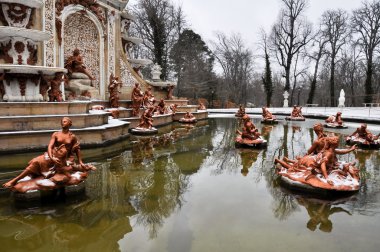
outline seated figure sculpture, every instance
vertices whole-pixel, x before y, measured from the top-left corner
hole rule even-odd
[[[262,147],[266,146],[266,140],[264,140],[256,127],[253,123],[250,118],[246,113],[242,118],[243,123],[242,130],[242,131],[236,130],[237,136],[235,141],[235,145],[246,147]]]
[[[66,60],[65,67],[68,71],[69,77],[71,77],[72,73],[73,73],[77,72],[82,73],[88,76],[90,80],[95,80],[95,79],[87,69],[85,65],[84,64],[82,56],[80,55],[80,51],[77,47],[73,52],[73,55],[71,56]]]
[[[336,128],[346,128],[348,127],[344,125],[342,118],[342,114],[341,112],[337,112],[337,113],[334,117],[334,115],[329,116],[325,121],[326,122],[325,127]]]
[[[293,185],[303,188],[305,185],[313,188],[337,191],[358,191],[360,184],[359,170],[354,166],[355,162],[349,163],[339,161],[336,155],[342,155],[350,152],[356,150],[356,145],[353,146],[347,149],[337,149],[339,142],[338,137],[334,136],[328,137],[324,134],[320,124],[314,125],[315,133],[317,133],[318,139],[314,141],[312,147],[308,150],[308,154],[302,157],[296,157],[295,161],[285,157],[281,160],[276,158],[274,163],[279,165],[278,172],[282,179]]]
[[[186,123],[196,123],[197,121],[196,117],[191,113],[190,112],[186,112],[186,113],[183,118],[179,119],[179,122]]]
[[[346,142],[349,144],[357,144],[362,147],[367,147],[379,148],[380,146],[380,140],[379,138],[380,134],[376,135],[372,134],[367,128],[367,124],[363,123],[360,127],[356,129],[353,133],[346,138]]]
[[[150,108],[146,109],[140,119],[140,121],[137,127],[137,128],[144,129],[152,129],[153,125],[153,115],[154,107],[148,107]]]
[[[236,117],[243,117],[245,114],[245,109],[243,105],[241,103],[239,106],[239,109],[235,114]]]
[[[140,84],[136,82],[131,94],[132,106],[132,116],[137,116],[139,115],[139,111],[142,105],[144,95],[143,94],[140,88]]]
[[[72,123],[69,117],[64,117],[61,121],[62,130],[54,133],[52,135],[49,143],[47,152],[31,160],[23,172],[3,185],[3,187],[12,189],[11,190],[23,193],[33,190],[47,190],[69,185],[73,185],[78,184],[84,180],[88,175],[88,171],[97,169],[92,165],[84,164],[82,160],[79,141],[76,137],[70,130]],[[77,157],[78,163],[75,163],[75,156]]]
[[[165,99],[160,99],[160,101],[155,108],[155,112],[157,115],[161,115],[168,114],[169,112],[164,100]]]
[[[302,114],[302,107],[300,106],[294,105],[292,110],[291,115],[285,118],[286,120],[299,121],[304,121],[305,119]]]
[[[206,110],[206,105],[205,107],[204,103],[200,102],[199,101],[198,110]]]
[[[267,107],[263,106],[265,107],[262,107],[262,119],[263,117],[262,123],[278,123],[278,122],[275,116],[269,111]]]

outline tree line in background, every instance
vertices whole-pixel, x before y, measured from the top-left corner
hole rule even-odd
[[[200,35],[195,33],[187,23],[183,10],[168,0],[142,0],[131,9],[137,19],[129,32],[144,39],[144,43],[135,52],[134,56],[152,59],[162,67],[162,79],[177,79],[178,83],[175,94],[180,97],[186,97],[194,100],[202,98],[209,102],[209,106],[221,107],[232,106],[236,104],[253,104],[257,106],[282,106],[284,91],[289,91],[289,104],[318,104],[322,106],[336,106],[339,90],[345,89],[347,106],[360,106],[364,102],[380,102],[380,0],[370,0],[362,2],[361,6],[350,14],[341,9],[327,10],[322,14],[319,24],[313,26],[304,15],[309,5],[308,0],[278,0],[282,7],[270,32],[261,31],[258,37],[257,49],[259,53],[254,56],[254,51],[247,45],[239,34],[216,33],[214,39],[207,45]],[[263,66],[253,65],[259,56],[264,62]],[[218,75],[214,70],[220,68]]]

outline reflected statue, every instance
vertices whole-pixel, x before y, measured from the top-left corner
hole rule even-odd
[[[241,166],[242,164],[241,174],[246,177],[249,172],[249,168],[251,168],[254,163],[257,159],[259,154],[259,152],[246,149],[241,149],[239,152],[241,159]]]
[[[331,204],[332,203],[324,202],[321,203],[316,200],[309,199],[300,197],[297,197],[297,202],[306,209],[310,219],[305,226],[311,231],[315,231],[317,227],[323,232],[331,232],[333,227],[333,222],[328,218],[332,215],[336,213],[345,213],[351,216],[350,212],[341,207],[336,207]]]
[[[23,193],[34,190],[47,190],[68,185],[73,185],[78,184],[84,180],[88,175],[88,171],[97,169],[92,165],[83,163],[80,150],[80,145],[78,139],[70,130],[72,123],[69,117],[64,117],[61,121],[62,130],[54,133],[53,134],[49,143],[47,152],[31,160],[26,168],[21,174],[7,182],[2,186]],[[79,164],[75,163],[75,156],[77,157]]]

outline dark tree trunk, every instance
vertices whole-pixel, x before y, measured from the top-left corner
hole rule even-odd
[[[373,90],[372,85],[373,66],[372,62],[372,58],[369,58],[367,62],[366,78],[365,83],[365,100],[364,98],[365,103],[371,103],[372,101]]]

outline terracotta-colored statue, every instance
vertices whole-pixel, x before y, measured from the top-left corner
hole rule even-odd
[[[73,52],[73,55],[71,56],[66,60],[65,67],[68,71],[70,78],[72,74],[72,73],[79,72],[79,73],[83,73],[88,76],[90,80],[95,80],[95,79],[87,69],[85,65],[84,64],[82,56],[80,55],[80,51],[79,49],[75,49]]]
[[[264,120],[275,120],[276,118],[268,109],[268,108],[264,106],[263,108],[262,106],[262,116]]]
[[[199,102],[198,109],[199,110],[206,110],[206,106],[201,102]]]
[[[132,116],[137,116],[139,115],[139,111],[142,105],[144,95],[143,94],[140,88],[140,84],[136,82],[135,85],[135,86],[132,91],[131,97],[132,103]]]
[[[354,163],[347,163],[338,161],[337,154],[341,155],[346,154],[356,149],[355,145],[348,149],[337,149],[339,142],[338,137],[325,137],[322,132],[319,132],[318,138],[308,152],[311,155],[306,155],[302,157],[297,157],[294,161],[285,157],[281,160],[276,158],[274,163],[280,164],[279,173],[281,176],[285,177],[293,183],[299,186],[299,183],[322,189],[344,191],[358,191],[360,183],[359,170],[354,167]],[[320,125],[315,125],[315,129],[320,130]],[[322,144],[323,144],[323,148],[321,149]]]
[[[149,107],[149,108],[145,110],[142,116],[141,115],[139,126],[138,124],[137,128],[147,129],[151,129],[153,126],[153,119],[154,107]]]
[[[152,95],[151,87],[148,87],[144,94],[143,99],[143,106],[145,107],[149,107],[154,106],[155,100],[155,98],[153,94]]]
[[[47,152],[31,160],[28,165],[22,173],[6,183],[3,186],[19,192],[26,192],[32,190],[40,190],[53,189],[62,186],[78,184],[88,176],[87,171],[97,169],[93,166],[84,164],[81,157],[79,140],[76,137],[70,130],[72,123],[69,117],[64,117],[61,122],[62,130],[53,134],[49,143]],[[75,155],[77,158],[78,164],[75,163]]]
[[[173,95],[174,85],[168,85],[167,90],[167,95],[166,99],[168,100],[172,100],[173,99]]]
[[[172,104],[169,106],[169,110],[170,109],[172,114],[174,115],[176,112],[178,105],[179,104]]]
[[[111,108],[118,108],[119,106],[119,93],[121,93],[119,90],[120,87],[122,87],[122,83],[119,79],[119,77],[114,77],[112,73],[110,77],[110,82],[108,87],[109,95],[109,101]]]
[[[186,123],[196,123],[197,121],[196,117],[190,112],[186,112],[183,118],[180,119],[179,122]]]
[[[261,135],[256,127],[253,123],[250,118],[246,113],[242,118],[243,123],[242,130],[242,131],[236,130],[237,136],[235,142],[235,144],[246,145],[246,146],[255,147],[260,147],[256,145],[260,145],[267,142],[261,137]]]
[[[49,102],[62,102],[63,100],[62,92],[61,90],[61,86],[62,82],[65,82],[66,85],[67,81],[63,72],[56,72],[54,78],[52,79],[48,79],[41,73],[40,72],[41,79],[42,77],[44,81],[50,85],[50,88],[48,92]]]
[[[367,124],[363,123],[360,127],[356,129],[353,133],[346,138],[346,142],[353,144],[359,144],[360,146],[367,147],[371,146],[376,147],[374,148],[380,147],[380,143],[379,139],[380,133],[379,135],[375,135],[370,132],[367,128]]]
[[[302,107],[300,106],[294,105],[292,110],[291,115],[285,118],[287,120],[302,121],[306,120],[305,119],[302,114]]]
[[[329,127],[331,127],[336,128],[334,127],[341,128],[347,128],[344,124],[341,116],[342,114],[341,112],[337,112],[337,113],[334,117],[334,115],[329,116],[325,121],[327,124],[324,126]]]
[[[168,109],[167,109],[164,99],[160,99],[160,101],[155,108],[156,114],[158,114],[163,115],[168,113]]]
[[[243,104],[239,105],[239,109],[235,115],[237,117],[243,117],[245,114],[245,109],[243,105],[241,105]]]
[[[307,153],[308,155],[312,154],[316,154],[320,153],[323,149],[325,145],[324,139],[327,135],[324,132],[323,125],[320,123],[316,123],[318,124],[314,124],[313,129],[316,135],[317,135],[317,139],[313,142],[312,146],[308,149]]]

